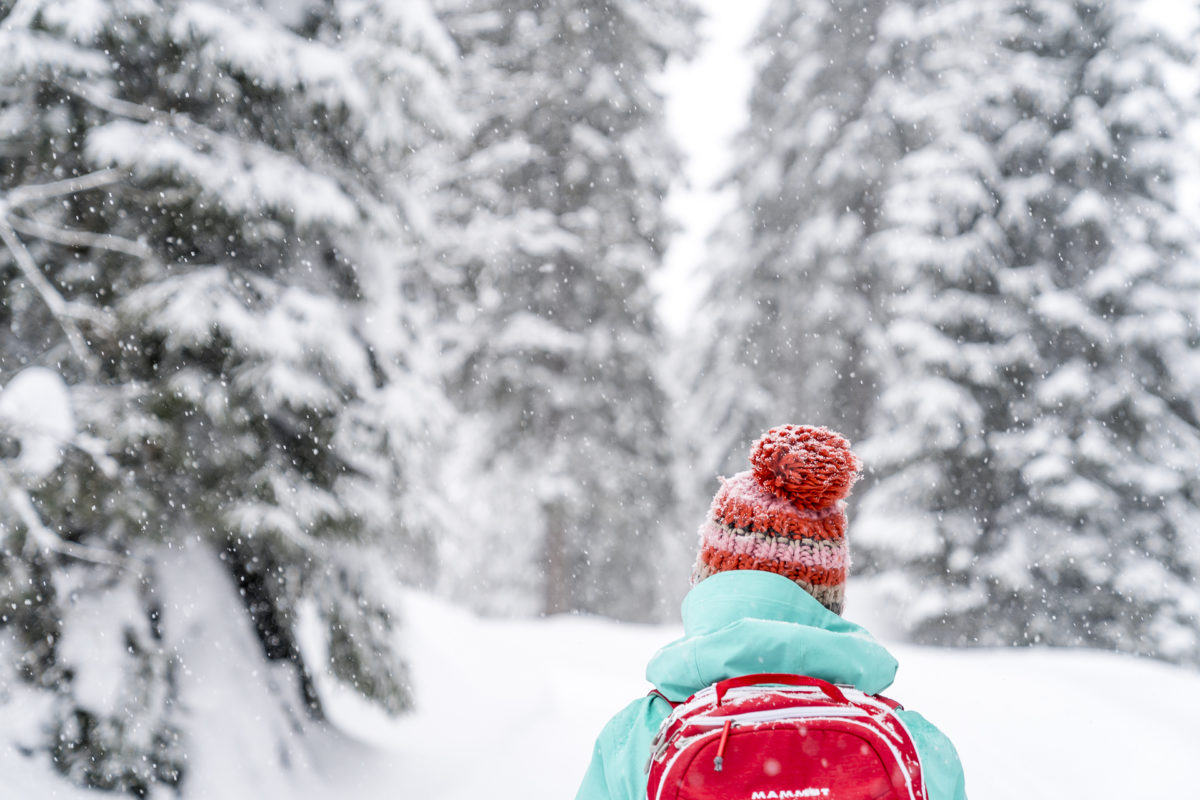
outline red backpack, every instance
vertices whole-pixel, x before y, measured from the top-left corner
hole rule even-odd
[[[915,745],[894,710],[900,707],[891,700],[809,677],[783,674],[757,674],[722,681],[700,691],[678,705],[660,726],[648,764],[648,800],[805,800],[809,798],[837,800],[926,800],[926,795]]]

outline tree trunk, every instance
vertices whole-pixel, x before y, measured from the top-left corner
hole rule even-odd
[[[545,530],[545,546],[543,556],[544,595],[543,614],[561,613],[569,609],[570,590],[568,584],[570,573],[567,562],[566,545],[566,515],[562,503],[558,501],[551,501],[544,506]]]

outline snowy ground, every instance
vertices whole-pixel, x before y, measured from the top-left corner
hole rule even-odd
[[[541,621],[486,621],[420,594],[409,594],[407,636],[412,654],[420,711],[399,721],[387,721],[346,698],[333,704],[333,718],[350,735],[311,729],[305,737],[294,736],[290,771],[270,767],[274,754],[260,751],[271,738],[258,680],[243,681],[240,696],[222,697],[227,723],[211,727],[192,760],[194,776],[184,800],[477,800],[480,797],[560,800],[573,796],[595,735],[610,714],[646,690],[641,669],[652,651],[679,633],[671,627],[630,626],[574,616]],[[1085,651],[954,651],[898,646],[901,674],[892,694],[936,722],[956,741],[965,764],[971,800],[1010,798],[1015,781],[1023,798],[1128,800],[1129,796],[1184,797],[1194,794],[1184,778],[1200,745],[1200,674],[1153,662]],[[43,763],[10,750],[0,753],[0,797],[96,800],[112,796],[76,791],[51,776]],[[10,704],[0,734],[20,725]],[[210,659],[204,668],[219,672],[223,658]],[[235,695],[240,691],[218,675],[216,682]]]
[[[679,634],[677,629],[622,625],[590,619],[565,618],[539,622],[483,622],[418,595],[410,598],[411,633],[423,712],[388,731],[375,731],[380,747],[367,769],[354,770],[360,797],[402,796],[427,800],[463,800],[485,796],[548,800],[572,797],[589,756],[593,737],[610,714],[648,689],[641,677],[645,662],[657,647]],[[958,651],[896,646],[902,669],[891,694],[937,723],[955,740],[965,764],[971,800],[1010,798],[1016,780],[1023,798],[1074,798],[1185,797],[1193,791],[1184,776],[1200,745],[1200,674],[1144,660],[1085,651],[1023,650]]]

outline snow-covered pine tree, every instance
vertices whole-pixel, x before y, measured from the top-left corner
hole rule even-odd
[[[119,172],[93,169],[80,154],[86,112],[61,87],[100,79],[109,62],[85,40],[97,32],[72,14],[80,9],[32,3],[0,5],[0,214],[0,312],[6,335],[0,336],[0,418],[3,457],[0,461],[0,621],[6,703],[21,696],[14,683],[42,688],[53,700],[39,721],[41,740],[6,743],[49,754],[58,769],[89,785],[143,792],[156,783],[177,785],[184,765],[172,707],[173,659],[154,643],[154,621],[160,609],[141,593],[140,578],[125,567],[141,555],[108,546],[104,536],[86,535],[72,518],[76,512],[98,510],[105,504],[96,484],[115,485],[121,473],[102,442],[78,436],[71,398],[59,372],[84,392],[99,382],[103,364],[93,348],[100,335],[111,335],[115,323],[105,306],[112,300],[90,292],[95,260],[144,260],[150,255],[140,243],[71,223],[81,209],[102,205],[102,190],[122,179]],[[112,618],[98,633],[111,636],[113,662],[106,664],[120,690],[103,697],[75,687],[102,685],[92,669],[72,663],[84,648],[64,646],[79,626],[71,620],[73,599],[81,594],[98,602]],[[47,435],[47,425],[53,433],[44,443],[55,457],[30,459],[30,445]]]
[[[698,477],[725,467],[764,426],[789,418],[828,423],[871,435],[860,447],[873,474],[860,486],[855,541],[862,564],[886,571],[907,603],[907,622],[918,637],[936,641],[1085,643],[1193,661],[1197,659],[1197,485],[1187,466],[1200,453],[1195,396],[1197,346],[1194,229],[1180,212],[1174,186],[1181,165],[1195,159],[1184,143],[1176,99],[1164,90],[1165,75],[1190,56],[1168,37],[1145,27],[1139,5],[1042,1],[865,3],[853,8],[815,0],[772,3],[755,45],[761,62],[743,160],[733,176],[741,202],[713,241],[708,300],[696,339],[707,349],[694,359]]]
[[[897,359],[883,375],[880,410],[862,454],[877,476],[861,502],[856,540],[879,568],[899,567],[898,589],[913,596],[905,621],[920,638],[938,642],[1087,644],[1196,663],[1200,661],[1199,517],[1200,409],[1195,400],[1200,341],[1200,281],[1196,276],[1196,228],[1180,212],[1175,185],[1180,166],[1196,158],[1183,139],[1180,109],[1163,82],[1182,54],[1161,32],[1145,27],[1136,4],[1042,0],[996,4],[917,4],[889,15],[891,62],[902,68],[894,104],[899,120],[928,137],[894,166],[883,196],[880,231],[867,247],[876,273],[887,278],[886,305],[878,309]]]
[[[339,243],[355,271],[358,334],[368,346],[378,388],[354,413],[370,442],[363,442],[374,466],[362,466],[371,486],[390,488],[357,508],[375,530],[384,534],[391,559],[408,582],[427,586],[438,570],[435,541],[442,535],[446,499],[441,478],[443,454],[447,449],[455,412],[443,389],[445,343],[455,337],[456,318],[446,288],[458,278],[438,257],[460,233],[447,208],[455,197],[446,187],[470,131],[460,95],[458,48],[429,3],[396,3],[389,0],[360,0],[333,4],[320,28],[321,39],[336,42],[374,108],[354,121],[345,144],[355,171],[356,199],[365,214],[368,235]]]
[[[410,702],[392,616],[375,572],[380,537],[404,530],[391,517],[406,501],[390,478],[414,473],[400,458],[421,447],[394,418],[379,422],[376,411],[394,401],[401,346],[375,347],[405,315],[402,274],[419,233],[395,207],[391,187],[417,144],[431,139],[445,100],[432,101],[449,58],[415,46],[437,23],[426,4],[410,4],[402,18],[363,19],[381,10],[362,4],[317,5],[286,23],[252,7],[200,2],[40,2],[0,3],[0,204],[2,319],[12,335],[0,336],[0,384],[31,363],[45,365],[66,377],[80,430],[48,475],[20,470],[21,429],[10,420],[2,474],[0,590],[7,612],[0,619],[21,680],[52,693],[46,740],[20,745],[50,753],[58,770],[87,785],[144,794],[155,784],[176,785],[187,776],[187,721],[178,710],[194,609],[167,605],[159,573],[180,557],[224,563],[224,590],[239,600],[265,660],[285,665],[268,684],[277,699],[269,757],[287,759],[297,717],[320,714],[322,680],[341,680],[392,713]],[[371,44],[395,59],[366,70],[358,59]],[[116,684],[100,697],[89,687]],[[87,624],[102,607],[102,625]]]
[[[750,99],[749,124],[735,141],[736,162],[730,179],[737,191],[736,207],[715,231],[702,271],[708,287],[690,339],[694,344],[684,360],[685,383],[690,386],[695,474],[704,487],[693,490],[695,498],[712,496],[712,475],[741,470],[751,442],[767,428],[785,421],[828,425],[855,439],[864,430],[875,390],[871,359],[872,301],[877,284],[861,254],[866,240],[877,228],[884,174],[902,151],[903,137],[876,96],[889,78],[876,50],[880,17],[890,3],[873,0],[848,5],[827,0],[776,0],[770,3],[750,48],[756,71]]]
[[[474,135],[456,182],[466,234],[445,256],[461,275],[462,329],[450,382],[474,423],[463,427],[455,482],[462,494],[453,534],[443,544],[449,580],[469,589],[488,610],[533,611],[591,610],[629,619],[654,614],[662,527],[672,520],[674,499],[664,421],[668,406],[656,374],[662,346],[647,278],[660,263],[670,228],[662,204],[677,158],[664,129],[662,99],[651,84],[669,55],[690,50],[695,12],[682,1],[582,0],[560,3],[444,0],[439,7],[465,55],[466,106],[474,111]]]

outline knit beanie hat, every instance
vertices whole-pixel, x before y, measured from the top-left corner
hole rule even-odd
[[[749,458],[753,469],[722,480],[704,524],[700,527],[701,549],[691,578],[694,584],[718,572],[730,570],[760,570],[778,573],[797,583],[831,611],[841,614],[849,564],[844,500],[858,476],[860,465],[847,440],[835,432],[819,427],[785,425],[771,429],[754,444]]]

